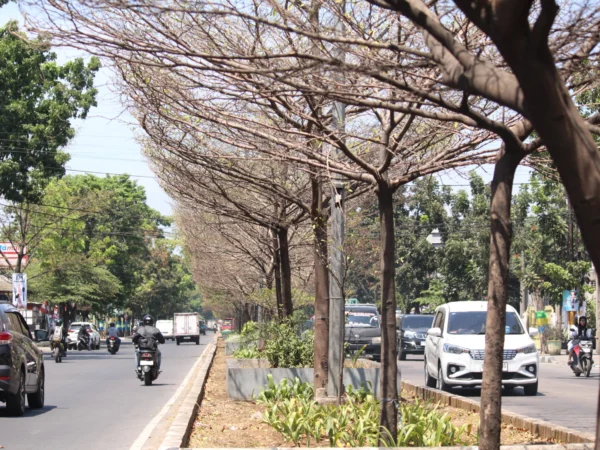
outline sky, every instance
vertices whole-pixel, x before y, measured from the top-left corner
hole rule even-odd
[[[145,188],[149,206],[166,215],[172,214],[172,201],[159,185],[149,166],[135,137],[140,132],[133,118],[125,112],[120,100],[111,87],[112,72],[108,69],[102,68],[96,78],[96,86],[99,91],[97,99],[98,107],[92,109],[86,120],[75,122],[76,136],[70,143],[66,150],[70,153],[71,159],[67,165],[68,174],[91,172],[99,176],[106,174],[128,174]],[[468,173],[474,169],[488,182],[492,179],[493,165],[478,167],[467,167],[437,174],[441,183],[451,185],[458,189],[468,190]],[[17,20],[22,24],[22,16],[17,5],[11,3],[0,9],[0,26],[10,20]],[[520,184],[529,181],[530,170],[524,167],[519,167],[515,179],[515,192]],[[53,50],[57,53],[59,62],[63,62],[68,58],[76,55],[73,50],[58,48]]]

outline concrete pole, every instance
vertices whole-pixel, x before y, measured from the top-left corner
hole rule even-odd
[[[342,392],[343,388],[340,384],[340,376],[345,355],[343,350],[345,327],[345,303],[343,286],[345,273],[344,238],[344,182],[336,175],[333,180],[331,208],[332,248],[330,262],[330,287],[329,294],[330,298],[329,333],[328,366],[328,397],[338,397]],[[343,130],[345,126],[345,105],[336,102],[332,111],[334,124],[338,129]]]

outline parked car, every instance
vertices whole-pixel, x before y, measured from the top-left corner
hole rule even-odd
[[[426,334],[424,372],[426,386],[448,391],[454,387],[476,387],[481,385],[482,379],[485,342],[485,331],[487,311],[487,302],[479,301],[460,301],[440,306],[436,310],[432,328]],[[507,306],[504,350],[503,373],[502,381],[505,389],[509,390],[519,386],[523,387],[526,395],[535,396],[538,391],[539,356],[534,343],[530,336],[537,333],[536,328],[527,333],[522,321],[513,307]]]
[[[174,341],[175,340],[174,331],[174,321],[172,320],[158,320],[156,323],[156,328],[158,328],[161,332],[165,339],[170,339]]]
[[[419,355],[424,355],[425,343],[427,332],[432,326],[433,320],[433,315],[423,315],[411,314],[409,315],[402,315],[397,319],[396,324],[398,332],[398,359],[405,360],[408,354]]]
[[[101,342],[100,334],[96,327],[93,323],[89,322],[72,322],[68,329],[67,338],[67,343],[68,349],[75,350],[77,346],[78,340],[78,335],[80,328],[84,325],[89,325],[91,332],[92,350],[96,349],[96,350],[100,349],[100,340]]]
[[[361,356],[367,358],[380,362],[381,354],[381,331],[379,315],[376,306],[371,304],[346,304],[345,309],[346,320],[345,333],[345,342],[350,353],[355,353],[362,350]]]
[[[42,351],[35,345],[26,321],[12,304],[4,302],[0,304],[0,401],[5,403],[9,415],[18,416],[24,415],[26,398],[30,408],[37,409],[44,407],[45,374]]]

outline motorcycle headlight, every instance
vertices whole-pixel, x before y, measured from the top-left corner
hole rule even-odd
[[[529,354],[538,352],[537,351],[537,347],[536,349],[535,344],[530,344],[530,345],[517,349],[517,353]]]
[[[444,352],[454,354],[458,354],[469,353],[469,349],[449,344],[444,344],[443,349]]]
[[[371,339],[371,343],[374,344],[381,344],[381,337],[375,337]]]
[[[404,337],[408,339],[414,339],[416,335],[415,334],[413,331],[407,331],[404,333]]]

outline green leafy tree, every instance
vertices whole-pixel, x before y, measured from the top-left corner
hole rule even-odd
[[[87,65],[81,57],[60,65],[56,62],[56,54],[50,50],[50,44],[40,37],[29,43],[23,33],[19,32],[16,22],[10,22],[0,30],[0,194],[7,200],[19,202],[40,200],[47,182],[64,175],[68,154],[61,151],[75,134],[70,120],[86,117],[90,108],[96,105],[97,90],[93,87],[94,77],[100,66],[98,58],[91,58]]]

